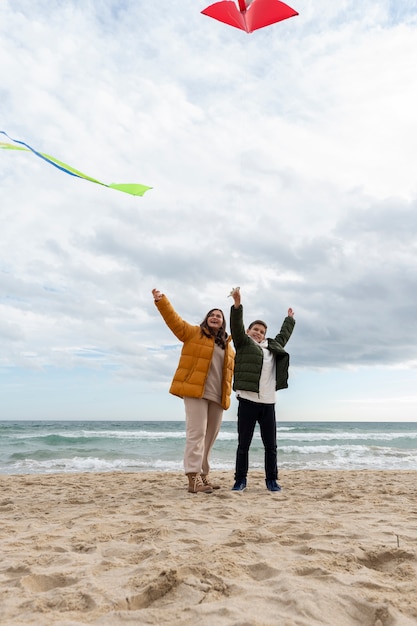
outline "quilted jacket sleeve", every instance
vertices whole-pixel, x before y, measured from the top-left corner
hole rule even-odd
[[[243,320],[243,307],[241,304],[237,309],[232,304],[230,315],[230,325],[233,342],[236,348],[238,348],[244,343],[247,338]]]
[[[177,314],[167,297],[164,294],[161,299],[155,303],[155,304],[164,320],[167,325],[173,333],[181,342],[185,342],[195,331],[195,327],[184,320]]]
[[[292,334],[295,324],[294,318],[287,316],[284,320],[280,332],[276,335],[274,339],[278,343],[283,347],[284,347],[290,338]]]

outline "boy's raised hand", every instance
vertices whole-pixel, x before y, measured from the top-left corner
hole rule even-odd
[[[229,295],[233,297],[234,303],[235,308],[237,308],[241,305],[240,287],[235,287],[237,288],[232,288],[232,289]]]

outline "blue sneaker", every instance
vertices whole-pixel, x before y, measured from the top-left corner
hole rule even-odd
[[[266,486],[269,491],[277,492],[281,491],[281,487],[280,486],[275,479],[266,479]]]
[[[241,480],[236,480],[234,486],[232,487],[232,491],[243,491],[246,489],[247,483],[246,479],[239,479]]]

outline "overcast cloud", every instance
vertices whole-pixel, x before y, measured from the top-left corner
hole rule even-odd
[[[288,347],[291,357],[290,389],[280,394],[283,419],[417,420],[416,366],[417,220],[416,142],[417,138],[417,1],[295,0],[288,2],[300,15],[249,35],[199,14],[210,2],[203,0],[100,0],[7,0],[0,3],[0,129],[106,183],[138,182],[154,187],[139,199],[66,175],[31,154],[0,150],[0,376],[0,419],[127,419],[182,418],[182,404],[167,393],[180,348],[155,309],[150,291],[154,286],[166,293],[184,319],[197,324],[214,305],[228,313],[230,288],[240,284],[247,323],[257,316],[266,320],[271,334],[278,331],[289,306],[294,307],[297,325]]]

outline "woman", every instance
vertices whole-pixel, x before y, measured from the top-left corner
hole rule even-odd
[[[231,339],[226,332],[223,312],[219,309],[210,309],[201,325],[192,325],[183,320],[175,311],[166,296],[156,289],[152,289],[155,304],[167,325],[174,334],[183,344],[179,362],[169,392],[184,399],[186,422],[186,443],[184,457],[184,469],[189,481],[188,489],[189,493],[209,493],[220,487],[212,484],[209,479],[209,455],[220,429],[223,411],[229,409],[234,361],[234,352],[230,343]]]

